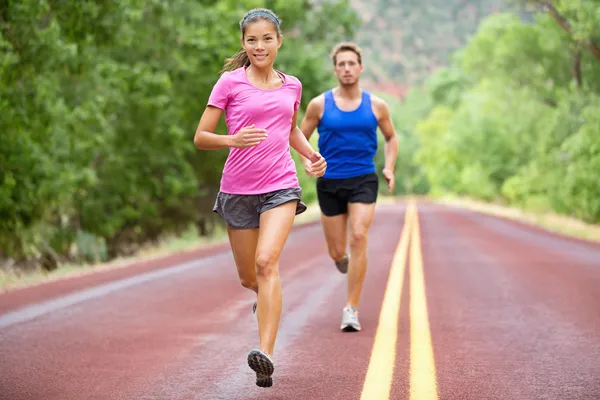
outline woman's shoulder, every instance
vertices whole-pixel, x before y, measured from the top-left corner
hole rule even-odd
[[[233,84],[240,83],[238,82],[243,81],[243,68],[237,68],[237,69],[230,71],[224,71],[220,76],[218,80],[222,83]]]
[[[301,81],[296,77],[292,75],[286,74],[280,71],[277,72],[281,73],[284,76],[287,84],[290,85],[298,87],[302,87]]]

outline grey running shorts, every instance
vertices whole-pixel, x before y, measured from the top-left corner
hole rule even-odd
[[[216,199],[213,211],[221,216],[228,226],[233,229],[254,229],[259,228],[260,214],[285,203],[293,201],[297,202],[296,215],[303,213],[307,208],[305,204],[301,201],[302,192],[302,188],[293,188],[291,189],[285,189],[263,194],[253,195],[242,195],[230,194],[219,192]]]

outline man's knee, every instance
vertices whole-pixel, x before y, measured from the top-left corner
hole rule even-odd
[[[350,247],[358,249],[367,245],[368,233],[370,228],[373,216],[375,205],[373,204],[356,203],[351,205],[350,220]]]
[[[337,261],[338,260],[342,259],[346,253],[346,248],[342,245],[337,244],[329,248],[329,254],[332,259]]]
[[[351,232],[350,237],[350,246],[351,248],[355,248],[357,249],[365,247],[367,243],[367,231],[365,230],[359,230]]]

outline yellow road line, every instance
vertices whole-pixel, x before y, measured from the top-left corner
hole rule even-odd
[[[435,365],[428,314],[424,276],[418,213],[413,213],[410,259],[410,316],[411,332],[410,395],[410,399],[419,400],[438,400]]]
[[[414,206],[411,202],[406,209],[404,225],[401,235],[401,239],[394,256],[389,275],[373,347],[371,357],[362,391],[361,400],[389,400],[395,365],[397,336],[398,332],[398,318],[409,243],[411,214],[414,213]]]

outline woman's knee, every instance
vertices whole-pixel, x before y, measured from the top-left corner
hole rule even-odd
[[[257,278],[268,278],[274,276],[278,274],[278,255],[273,252],[265,251],[257,254],[256,261],[256,270]]]

